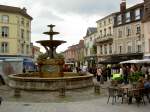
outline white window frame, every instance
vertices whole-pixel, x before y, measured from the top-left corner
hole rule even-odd
[[[141,31],[141,27],[139,23],[137,26],[136,24],[136,34],[139,34]]]
[[[4,53],[8,53],[8,49],[9,51],[8,46],[8,42],[2,42],[1,45],[1,52]]]
[[[21,38],[24,39],[24,29],[21,29]]]
[[[21,53],[24,54],[24,46],[25,46],[22,42],[21,47]]]
[[[9,35],[9,28],[7,26],[3,26],[1,30],[3,31],[1,31],[1,35],[3,38],[7,38]]]
[[[119,54],[122,54],[122,47],[123,49],[122,45],[119,45]]]
[[[131,17],[130,12],[127,12],[126,15],[126,22],[130,22],[131,21]]]
[[[120,29],[118,29],[118,36],[119,38],[122,37],[122,30]]]
[[[110,42],[109,47],[109,54],[112,54],[112,44]]]
[[[100,45],[100,53],[102,56],[103,52],[103,47],[104,46]]]
[[[9,16],[7,15],[2,15],[2,23],[9,23]]]
[[[142,52],[142,45],[141,44],[137,44],[137,52]],[[140,47],[139,48],[139,46],[140,46]]]
[[[132,27],[128,26],[126,28],[126,35],[129,36],[131,35],[131,28]]]
[[[105,44],[104,47],[104,53],[106,56],[107,52],[107,44]]]
[[[135,20],[137,20],[141,18],[140,15],[140,9],[136,9],[135,12]]]
[[[117,16],[117,21],[118,25],[122,24],[122,18],[121,14]]]

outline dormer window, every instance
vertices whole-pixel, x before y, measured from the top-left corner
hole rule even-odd
[[[131,18],[130,20],[130,12],[127,12],[126,15],[126,22],[130,22]]]
[[[135,20],[141,19],[140,18],[140,9],[136,9],[135,12]]]
[[[118,25],[122,24],[122,19],[121,15],[118,15],[117,20]]]

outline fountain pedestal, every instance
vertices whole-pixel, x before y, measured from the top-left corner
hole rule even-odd
[[[38,62],[37,62],[39,66],[40,70],[40,77],[62,77],[63,75],[63,69],[64,59],[46,59],[44,60],[38,60]]]

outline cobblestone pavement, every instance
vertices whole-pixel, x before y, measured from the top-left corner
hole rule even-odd
[[[149,104],[145,105],[140,105],[138,108],[136,104],[129,105],[127,104],[123,104],[119,103],[114,105],[110,104],[106,104],[107,97],[106,99],[106,97],[102,97],[104,98],[92,99],[82,101],[72,102],[52,103],[54,102],[48,103],[35,103],[15,102],[10,102],[4,101],[2,105],[0,107],[0,112],[149,112],[150,108],[150,106]]]
[[[120,102],[122,101],[118,101],[115,105],[105,103],[107,102],[106,88],[108,86],[107,83],[105,83],[101,90],[101,94],[95,94],[94,92],[94,88],[89,88],[79,89],[68,91],[66,93],[66,97],[59,97],[59,96],[58,92],[51,92],[43,91],[39,92],[29,91],[22,91],[21,93],[21,97],[19,98],[14,97],[13,94],[13,90],[10,88],[6,86],[1,86],[0,89],[0,96],[2,96],[4,100],[1,106],[0,107],[0,112],[149,112],[150,108],[150,104],[147,103],[146,105],[141,104],[139,107],[134,103],[135,104],[128,105],[127,103],[121,104]]]

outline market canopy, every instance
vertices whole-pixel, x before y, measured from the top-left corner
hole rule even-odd
[[[139,63],[150,63],[150,59],[141,59],[143,60],[139,60]]]
[[[140,63],[141,61],[142,60],[134,59],[133,60],[129,60],[120,62],[120,64],[125,64],[129,63],[130,64]]]

